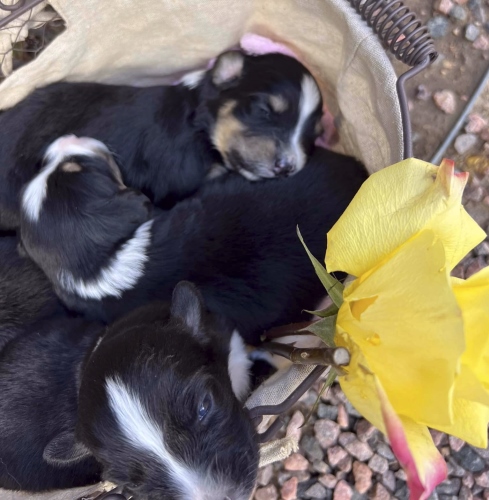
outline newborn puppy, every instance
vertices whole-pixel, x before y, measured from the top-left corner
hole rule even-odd
[[[151,224],[152,205],[144,195],[125,187],[118,168],[106,147],[95,139],[66,136],[57,140],[48,148],[43,169],[27,186],[22,197],[22,213],[21,232],[24,249],[34,261],[43,263],[42,268],[57,290],[59,280],[64,288],[84,286],[87,296],[103,296],[103,290],[111,287],[111,283],[117,280],[122,288],[133,286],[143,272],[144,256],[141,252],[150,239],[149,229]],[[99,294],[93,292],[90,277],[97,273],[101,268],[105,268],[104,277],[105,285],[98,284]],[[110,260],[114,254],[119,256],[118,265],[110,267]]]
[[[154,303],[135,311],[107,329],[78,318],[56,319],[39,323],[12,342],[0,355],[0,487],[33,491],[72,487],[96,482],[103,478],[124,487],[125,492],[140,500],[162,499],[201,500],[247,500],[250,496],[257,478],[258,454],[255,432],[241,402],[247,391],[249,366],[241,337],[222,321],[205,313],[199,292],[190,283],[180,283],[174,291],[172,303]]]
[[[0,230],[19,226],[19,194],[24,184],[30,181],[42,169],[42,159],[49,145],[59,137],[68,134],[92,137],[105,143],[119,158],[125,184],[142,191],[157,205],[166,208],[195,192],[209,174],[214,177],[220,170],[219,166],[210,173],[211,165],[222,165],[251,179],[293,174],[303,167],[315,139],[320,134],[321,98],[318,87],[307,69],[293,58],[278,54],[247,56],[240,52],[227,52],[218,57],[212,70],[190,73],[177,86],[140,88],[90,83],[56,83],[35,91],[22,102],[0,114],[0,159]]]
[[[11,339],[16,337],[22,329],[44,318],[66,314],[65,309],[55,294],[49,281],[41,269],[28,258],[18,254],[18,238],[14,236],[0,236],[0,351]]]
[[[104,262],[100,263],[97,241],[92,240],[90,245],[83,243],[85,233],[91,234],[90,224],[98,224],[95,217],[86,218],[82,212],[78,223],[72,224],[73,197],[61,198],[54,187],[49,191],[41,212],[49,223],[31,222],[23,215],[22,235],[27,251],[51,279],[59,296],[69,308],[108,322],[153,299],[169,300],[174,286],[181,280],[190,280],[199,287],[210,310],[229,318],[248,343],[257,343],[262,332],[274,326],[307,319],[302,309],[311,309],[324,297],[324,290],[296,234],[298,225],[311,252],[321,261],[325,256],[326,234],[348,205],[367,175],[362,165],[352,158],[317,148],[305,169],[294,176],[261,183],[250,183],[241,177],[230,175],[206,184],[194,198],[183,201],[171,210],[141,224],[129,239]],[[106,249],[105,241],[113,239],[108,231],[99,244]],[[73,266],[72,262],[91,262],[86,268]],[[23,204],[27,202],[30,185],[25,190]],[[67,247],[71,241],[83,242],[74,247]],[[60,238],[59,227],[63,227],[63,239]],[[99,217],[106,217],[102,206]]]

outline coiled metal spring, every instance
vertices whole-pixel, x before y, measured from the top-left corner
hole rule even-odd
[[[429,57],[432,63],[438,55],[434,47],[434,43],[427,29],[408,8],[399,0],[348,0],[349,2],[378,36],[384,47],[392,53],[397,59],[410,66],[417,66],[423,62]]]

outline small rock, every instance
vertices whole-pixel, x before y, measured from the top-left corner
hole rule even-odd
[[[339,437],[338,442],[341,446],[345,447],[347,444],[351,443],[357,439],[357,437],[354,433],[350,432],[342,432]]]
[[[360,441],[360,440],[356,439],[356,440],[346,445],[345,448],[353,457],[361,461],[365,461],[370,459],[372,457],[373,453],[369,445]]]
[[[407,476],[404,470],[403,469],[399,469],[395,474],[396,478],[400,479],[402,481],[407,481]]]
[[[448,114],[452,114],[455,113],[456,107],[456,97],[453,91],[447,90],[442,90],[434,93],[433,98],[435,103],[439,109]]]
[[[483,498],[484,500],[488,500],[489,498],[489,489],[487,489],[483,491]]]
[[[465,38],[469,41],[474,42],[479,35],[479,29],[473,24],[468,24],[465,30]]]
[[[430,91],[428,89],[425,84],[420,84],[416,89],[416,98],[423,101],[427,101],[432,95]]]
[[[324,499],[326,495],[326,489],[319,483],[314,483],[310,488],[306,490],[304,494],[304,498],[313,499]]]
[[[478,134],[482,132],[488,125],[487,120],[486,120],[478,114],[474,113],[470,113],[468,117],[468,122],[465,127],[465,131],[469,133]]]
[[[355,429],[357,436],[361,441],[366,442],[370,439],[377,433],[377,429],[365,419],[360,419],[355,426]]]
[[[480,486],[484,488],[489,488],[489,472],[487,471],[475,476],[474,475],[475,483],[479,486]]]
[[[325,474],[329,472],[330,472],[330,467],[323,461],[314,461],[312,465],[314,470],[315,471],[321,474]]]
[[[450,10],[449,14],[451,18],[455,20],[464,22],[467,18],[467,12],[465,8],[460,5],[454,5],[452,9]]]
[[[454,146],[458,154],[462,155],[466,153],[471,149],[477,144],[478,140],[477,136],[474,134],[465,133],[467,134],[462,134],[457,137],[455,141]]]
[[[263,488],[256,489],[255,496],[254,495],[255,500],[278,500],[278,493],[276,488],[274,485],[270,485]]]
[[[340,463],[348,458],[348,454],[344,449],[339,446],[330,447],[327,451],[328,460],[329,464],[333,467],[337,467]]]
[[[284,466],[285,470],[290,471],[307,471],[309,463],[307,459],[302,455],[298,453],[294,453],[284,460]]]
[[[394,492],[396,488],[396,479],[393,471],[389,470],[382,475],[382,483],[390,492]]]
[[[484,241],[481,243],[476,247],[475,246],[474,253],[478,256],[485,256],[483,257],[489,256],[489,241]]]
[[[473,487],[475,481],[473,475],[470,473],[466,473],[462,479],[462,484],[470,489]]]
[[[485,22],[486,19],[484,9],[483,9],[481,0],[469,0],[468,5],[473,15],[477,21],[481,23]]]
[[[306,406],[312,407],[315,403],[316,402],[318,397],[318,393],[315,391],[311,389],[311,390],[307,391],[300,399],[299,401],[303,402]]]
[[[445,15],[448,15],[453,7],[454,4],[453,4],[452,0],[439,0],[435,6],[435,10]]]
[[[478,257],[472,261],[467,267],[465,271],[465,274],[467,278],[468,278],[479,271],[483,268],[485,267],[485,259],[482,257]],[[474,472],[478,472],[476,471],[471,471]]]
[[[390,494],[387,490],[381,483],[376,483],[378,484],[375,484],[371,493],[369,496],[370,499],[375,500],[388,500],[392,499]]]
[[[478,50],[482,50],[484,51],[489,49],[489,39],[486,35],[482,34],[473,42],[473,47]]]
[[[352,467],[352,459],[349,455],[347,458],[339,463],[337,467],[339,471],[346,473],[348,473],[351,471]]]
[[[489,461],[489,448],[485,449],[478,448],[474,448],[474,452],[475,450],[477,454],[483,458]]]
[[[339,425],[342,429],[347,429],[349,426],[349,419],[347,411],[345,407],[345,405],[341,404],[338,407],[338,412],[337,421]]]
[[[319,403],[317,414],[320,419],[325,419],[334,421],[337,419],[338,411],[337,406],[327,405],[323,403]]]
[[[259,486],[265,486],[269,484],[272,478],[273,474],[273,466],[271,465],[267,465],[267,466],[260,468],[258,472],[257,478],[257,482]]]
[[[461,487],[461,480],[457,478],[452,478],[444,481],[444,482],[437,486],[436,490],[439,495],[457,495]]]
[[[301,483],[309,481],[311,477],[311,475],[309,472],[305,471],[296,471],[291,474],[291,475],[297,478],[299,483]]]
[[[337,401],[341,403],[346,404],[348,401],[339,384],[336,384],[332,386],[332,391]]]
[[[289,472],[281,471],[277,474],[277,481],[279,485],[282,485],[294,475],[294,478],[296,474],[295,473],[293,474]]]
[[[394,461],[395,457],[390,447],[390,446],[385,443],[381,442],[377,444],[376,452],[381,456],[385,458],[389,461]]]
[[[292,477],[284,483],[281,489],[281,494],[282,500],[294,500],[297,498],[297,494],[298,480],[296,477]]]
[[[427,27],[429,31],[432,38],[436,39],[441,38],[447,34],[450,24],[447,18],[443,16],[435,16],[427,22]]]
[[[458,477],[463,478],[466,472],[464,468],[458,465],[456,461],[451,457],[449,457],[447,466],[448,470],[448,476]]]
[[[346,400],[345,405],[348,415],[357,418],[362,418],[362,416],[354,407],[350,402],[350,401]]]
[[[454,436],[449,435],[448,440],[449,438],[449,442],[450,448],[456,452],[460,451],[460,450],[465,444],[465,442],[458,438]]]
[[[452,271],[451,275],[458,278],[463,279],[465,278],[464,269],[464,265],[463,263],[459,263]]]
[[[330,474],[326,474],[319,477],[319,482],[325,486],[326,488],[331,490],[334,489],[338,481],[336,477],[334,475]]]
[[[458,495],[458,499],[461,500],[473,500],[473,496],[471,491],[468,487],[464,486],[462,486]]]
[[[340,434],[340,428],[338,424],[330,420],[321,419],[316,421],[314,425],[314,430],[316,438],[323,449],[327,449],[336,444],[337,441]]]
[[[365,464],[356,460],[353,464],[353,474],[355,481],[355,488],[360,494],[364,494],[369,490],[372,485],[372,472],[369,467]]]
[[[324,453],[318,440],[314,437],[309,435],[304,435],[300,443],[301,448],[303,449],[311,461],[317,460],[320,461],[324,458]]]
[[[352,489],[348,484],[346,481],[342,480],[337,483],[337,484],[334,491],[333,500],[350,500],[352,497],[353,493]]]
[[[408,500],[409,498],[409,492],[408,488],[406,484],[403,484],[403,486],[397,489],[396,489],[394,497],[397,500]]]
[[[371,470],[380,474],[384,474],[388,469],[388,463],[386,459],[380,456],[375,454],[371,458],[368,463],[368,465],[371,469]]]
[[[287,426],[286,432],[287,436],[293,438],[298,442],[301,440],[302,432],[302,426],[304,423],[304,415],[299,411],[295,411]]]
[[[464,5],[469,1],[467,0],[454,0],[455,3],[459,5]]]

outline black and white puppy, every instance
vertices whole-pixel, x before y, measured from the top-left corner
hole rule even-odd
[[[19,255],[18,249],[19,239],[15,236],[0,236],[0,351],[11,339],[16,337],[23,329],[47,317],[62,316],[67,314],[65,309],[54,292],[51,284],[43,272],[31,259]]]
[[[322,102],[318,87],[310,73],[295,59],[279,54],[252,56],[232,51],[220,55],[212,69],[187,75],[179,85],[140,88],[89,83],[56,83],[35,91],[22,102],[0,114],[0,159],[0,229],[16,228],[19,223],[19,194],[24,184],[30,181],[43,167],[42,159],[49,145],[59,137],[68,134],[91,137],[104,142],[120,161],[125,185],[142,191],[157,205],[167,208],[196,191],[209,174],[213,165],[221,165],[239,172],[249,179],[289,175],[301,170],[320,130]],[[219,167],[209,175],[214,176]]]
[[[109,212],[108,218],[114,217],[114,226],[127,228],[128,232],[115,249],[109,223],[106,231],[101,231],[98,218],[106,218],[103,204],[95,214],[77,210],[78,199],[97,197],[97,193],[78,189],[85,185],[83,163],[79,163],[80,169],[64,169],[62,156],[56,169],[57,182],[48,182],[46,195],[36,209],[37,218],[29,217],[31,194],[37,193],[40,174],[25,189],[23,197],[22,239],[28,253],[50,278],[58,295],[69,308],[105,321],[111,321],[132,309],[155,299],[169,300],[174,286],[181,280],[190,280],[199,287],[210,310],[230,319],[248,343],[256,343],[264,330],[277,325],[306,319],[301,310],[313,308],[325,293],[296,234],[298,225],[312,253],[320,260],[324,259],[327,232],[346,208],[367,175],[362,165],[352,158],[317,148],[305,168],[295,176],[261,183],[250,183],[240,176],[230,175],[205,184],[196,197],[180,202],[172,210],[130,227],[125,221],[118,225],[119,216]],[[107,252],[109,240],[114,250],[110,257]],[[57,193],[65,193],[70,185],[69,197]],[[97,238],[86,237],[96,233]]]
[[[241,337],[223,321],[206,313],[199,292],[190,283],[181,283],[175,288],[172,303],[153,303],[135,311],[107,329],[79,318],[64,318],[41,322],[10,343],[0,355],[0,487],[36,491],[90,484],[103,478],[124,487],[125,492],[140,500],[164,499],[183,500],[248,500],[254,487],[258,464],[258,450],[255,431],[241,401],[247,392],[249,364]]]

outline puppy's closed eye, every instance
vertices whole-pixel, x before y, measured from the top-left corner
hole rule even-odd
[[[65,172],[79,172],[83,169],[82,168],[78,163],[72,162],[65,162],[67,163],[63,163],[61,167],[61,170]]]

